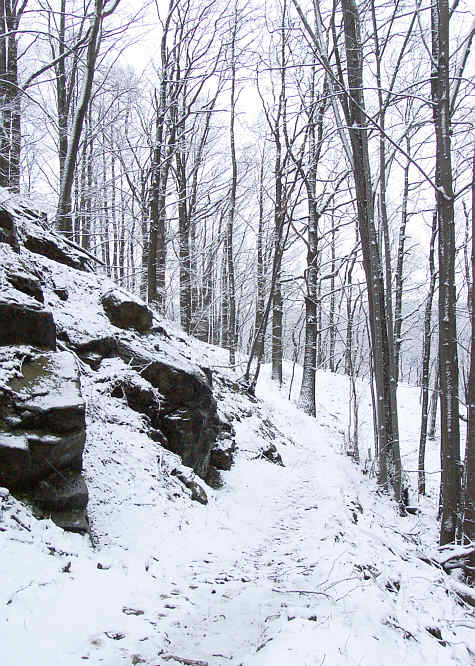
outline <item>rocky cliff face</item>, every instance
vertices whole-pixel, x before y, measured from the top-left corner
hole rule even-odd
[[[92,272],[89,256],[48,229],[43,217],[2,203],[0,212],[0,485],[26,495],[36,507],[66,529],[83,532],[88,530],[86,513],[88,494],[83,474],[83,453],[90,435],[89,422],[98,405],[91,404],[86,408],[82,385],[87,378],[90,403],[101,402],[101,395],[126,402],[129,408],[143,415],[149,437],[181,458],[189,473],[182,469],[177,475],[200,502],[207,499],[193,478],[193,472],[216,487],[220,482],[217,468],[229,468],[232,447],[231,426],[218,417],[210,370],[192,361],[186,342],[174,333],[139,299]]]

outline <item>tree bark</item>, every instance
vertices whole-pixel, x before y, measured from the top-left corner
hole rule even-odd
[[[437,203],[439,226],[439,340],[441,447],[442,472],[441,477],[441,512],[440,545],[455,541],[461,498],[458,383],[458,358],[456,324],[455,250],[454,201],[452,177],[450,127],[449,44],[449,15],[448,0],[436,0],[432,7],[432,74],[431,83],[436,139],[436,169],[438,178]]]
[[[471,320],[470,374],[467,395],[468,413],[467,436],[465,456],[464,512],[463,521],[463,533],[465,540],[475,542],[475,310],[473,300],[473,282],[475,275],[475,152],[474,150],[473,163],[472,200],[472,215],[471,278],[472,297],[470,302],[471,308],[470,316]],[[475,579],[475,555],[472,553],[470,564],[472,568],[472,580]]]
[[[358,216],[358,224],[362,247],[364,268],[367,286],[372,354],[374,367],[380,464],[379,469],[379,481],[382,486],[391,484],[397,500],[401,501],[401,466],[398,437],[397,412],[394,407],[395,391],[393,385],[391,343],[388,333],[383,275],[378,242],[374,221],[366,116],[364,112],[363,79],[363,60],[358,11],[354,0],[342,0],[349,87],[349,109],[351,121],[349,131],[352,149]]]
[[[430,366],[431,344],[432,310],[433,299],[436,283],[436,277],[434,260],[435,246],[435,242],[437,231],[437,213],[434,211],[429,253],[429,267],[430,281],[428,293],[426,299],[424,318],[423,349],[421,380],[421,418],[420,435],[418,459],[418,491],[420,495],[425,495],[425,451],[427,435],[429,396]]]
[[[403,271],[405,252],[406,230],[408,215],[409,177],[410,162],[408,161],[404,170],[404,175],[403,198],[398,241],[398,250],[396,263],[395,280],[394,328],[394,371],[395,381],[398,382],[399,378],[400,352],[401,346],[402,324],[402,301],[404,280]],[[410,139],[408,135],[406,142],[407,153],[410,154]]]
[[[229,129],[231,164],[231,179],[229,205],[229,210],[226,229],[226,251],[227,273],[228,325],[227,339],[229,352],[230,365],[234,368],[236,361],[237,335],[236,322],[236,305],[233,237],[236,206],[237,176],[238,177],[235,141],[236,88],[236,42],[238,25],[237,4],[235,8],[231,40],[231,88],[230,111],[230,125]]]
[[[28,0],[24,0],[19,4],[10,0],[1,0],[1,7],[2,12],[1,31],[6,35],[0,38],[0,107],[1,111],[0,168],[0,185],[9,188],[15,192],[19,192],[20,186],[21,123],[21,98],[18,79],[18,37],[17,33],[21,19],[26,8]]]
[[[64,164],[63,176],[60,186],[60,192],[56,216],[56,222],[58,229],[68,237],[72,237],[73,231],[71,195],[79,145],[85,117],[90,101],[97,57],[101,39],[102,25],[104,9],[104,0],[95,0],[95,7],[89,37],[86,56],[86,74],[82,86],[81,95],[75,112],[68,144],[68,148]]]

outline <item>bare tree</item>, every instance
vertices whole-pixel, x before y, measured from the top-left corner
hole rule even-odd
[[[68,144],[67,153],[64,162],[63,175],[60,186],[60,191],[56,216],[56,223],[59,229],[67,236],[73,237],[72,204],[71,195],[72,191],[79,144],[87,111],[91,96],[97,58],[101,42],[103,21],[107,16],[111,15],[121,0],[95,0],[94,10],[88,35],[88,41],[86,55],[86,72],[82,83],[81,94],[75,112]]]
[[[418,460],[418,491],[420,495],[425,495],[425,451],[427,435],[429,396],[430,364],[432,328],[432,309],[434,294],[436,286],[436,274],[434,258],[437,229],[437,213],[434,211],[429,253],[429,271],[430,279],[428,292],[426,298],[424,313],[423,348],[421,379],[421,419],[419,449]]]
[[[473,300],[473,282],[475,275],[475,152],[474,150],[473,162],[471,229],[472,240],[471,247],[471,297],[470,301],[471,331],[470,358],[470,375],[467,394],[468,413],[467,436],[465,458],[464,508],[463,523],[463,532],[464,538],[471,542],[475,541],[475,310]],[[472,579],[475,577],[473,573],[475,569],[475,558],[473,554],[471,559]]]
[[[225,246],[227,283],[226,287],[227,313],[227,322],[226,341],[229,351],[231,367],[235,365],[236,361],[237,333],[236,310],[235,272],[234,259],[233,236],[236,211],[236,203],[238,175],[235,140],[236,98],[236,69],[237,65],[236,50],[236,45],[238,29],[238,7],[237,2],[234,9],[233,21],[231,29],[230,58],[231,81],[230,104],[230,125],[229,129],[231,166],[231,177],[228,218],[226,227]]]
[[[0,185],[10,188],[14,191],[19,191],[20,183],[21,116],[21,91],[18,78],[18,28],[27,6],[28,0],[2,0],[1,4],[0,45]]]
[[[342,0],[345,40],[345,47],[347,60],[349,131],[351,144],[358,214],[358,224],[363,256],[363,262],[367,286],[370,330],[377,402],[377,417],[380,461],[379,470],[379,481],[384,486],[391,482],[397,500],[401,500],[401,466],[398,435],[397,410],[395,403],[395,391],[392,385],[392,368],[393,362],[390,343],[390,332],[387,327],[386,302],[382,268],[378,241],[374,222],[372,188],[368,146],[367,117],[364,111],[363,80],[363,61],[358,10],[354,0]]]
[[[442,472],[441,481],[441,514],[440,545],[455,541],[461,496],[460,442],[459,438],[458,361],[456,315],[455,259],[454,198],[452,178],[449,67],[449,13],[448,0],[438,0],[432,5],[431,14],[432,42],[431,89],[436,139],[437,209],[439,230],[438,237],[439,271],[439,353],[440,383],[441,451]]]

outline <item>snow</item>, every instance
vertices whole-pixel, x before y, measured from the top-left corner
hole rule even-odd
[[[13,389],[21,391],[24,401],[25,408],[33,412],[54,410],[60,408],[72,407],[82,404],[77,376],[76,359],[69,351],[48,353],[36,359],[33,369],[26,368],[21,379],[13,380],[10,385]],[[31,386],[35,387],[33,392]]]
[[[419,504],[420,514],[401,518],[391,498],[379,493],[368,462],[357,467],[345,453],[349,389],[345,377],[319,372],[317,379],[317,418],[308,417],[287,400],[288,384],[280,390],[272,383],[266,366],[258,385],[259,403],[231,390],[219,373],[232,380],[223,350],[184,340],[178,344],[194,364],[215,367],[220,413],[233,418],[238,449],[232,470],[222,473],[225,487],[216,491],[206,487],[208,506],[191,501],[187,491],[171,471],[181,465],[178,458],[147,438],[144,417],[130,410],[125,401],[110,396],[101,378],[120,370],[115,359],[104,363],[98,375],[84,368],[83,392],[88,405],[88,433],[84,464],[90,495],[89,511],[93,544],[88,537],[65,533],[49,520],[37,520],[30,509],[6,493],[1,493],[0,532],[0,641],[3,666],[54,666],[144,664],[165,666],[186,659],[218,666],[300,666],[325,664],[335,666],[468,665],[475,650],[475,625],[466,608],[456,602],[448,576],[419,557],[435,557],[437,534],[435,518],[438,474],[428,475],[429,495]],[[402,385],[399,395],[404,468],[417,469],[418,390]],[[370,398],[366,385],[359,383],[361,453],[369,447],[372,435]],[[73,290],[61,316],[79,316],[89,308]],[[277,446],[286,467],[271,464],[259,454],[271,442]],[[438,471],[438,447],[429,442],[427,471]],[[444,645],[428,632],[427,628],[440,628]],[[292,393],[296,400],[299,387],[298,367]],[[288,382],[292,369],[286,365],[284,379]],[[412,489],[417,475],[408,473]]]

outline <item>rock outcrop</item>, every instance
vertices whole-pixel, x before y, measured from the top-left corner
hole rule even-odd
[[[33,500],[44,512],[49,514],[56,523],[68,531],[77,532],[88,532],[88,523],[85,510],[88,502],[88,489],[81,473],[70,469],[56,472],[38,483],[33,492]]]
[[[186,487],[191,491],[191,499],[205,505],[209,502],[205,491],[201,485],[196,481],[190,473],[184,470],[180,469],[175,469],[172,471],[172,475],[176,476],[183,484]]]
[[[197,366],[182,358],[173,358],[157,351],[153,352],[143,350],[136,344],[118,340],[117,347],[120,358],[132,367],[160,393],[157,399],[158,414],[150,405],[150,392],[142,393],[142,397],[137,401],[138,394],[131,395],[130,386],[124,385],[125,394],[129,393],[132,400],[130,406],[138,411],[150,414],[153,419],[152,425],[159,428],[167,437],[167,448],[180,456],[184,464],[190,467],[202,478],[206,478],[211,450],[216,440],[218,425],[216,406],[209,377]]]
[[[88,262],[87,257],[69,246],[64,240],[37,227],[30,226],[24,235],[24,246],[33,253],[41,255],[51,260],[79,270],[85,270]]]
[[[20,270],[18,271],[13,271],[8,274],[8,281],[14,288],[30,296],[39,302],[44,304],[44,296],[40,281],[38,278],[31,274]]]
[[[6,243],[11,246],[13,250],[17,252],[19,251],[19,247],[14,219],[11,213],[4,209],[0,209],[0,243]]]
[[[0,345],[13,345],[17,344],[32,345],[52,350],[56,350],[56,328],[52,313],[41,305],[37,300],[17,289],[9,288],[0,293]]]
[[[111,323],[120,328],[126,329],[133,328],[143,333],[149,330],[152,326],[153,314],[149,307],[140,299],[117,288],[115,288],[106,292],[101,299],[104,310]]]
[[[0,388],[0,485],[15,490],[29,490],[34,500],[37,494],[37,484],[43,483],[53,472],[62,479],[65,471],[81,472],[82,467],[82,457],[86,435],[85,404],[81,394],[80,381],[76,360],[70,352],[50,352],[44,353],[22,350],[26,357],[20,356],[12,347],[5,349],[15,370],[12,377]],[[87,491],[74,508],[82,514],[81,524],[85,525],[85,513],[87,498]],[[61,500],[59,495],[55,500],[55,511],[59,511]],[[52,501],[55,493],[50,493]]]
[[[227,471],[231,469],[233,462],[233,455],[236,449],[236,445],[234,439],[226,432],[224,437],[222,434],[221,437],[216,443],[211,452],[210,459],[211,464],[217,469],[220,470]]]
[[[85,403],[82,396],[78,363],[73,353],[65,350],[57,351],[57,329],[52,304],[57,293],[51,267],[36,258],[37,253],[69,267],[84,268],[87,258],[43,229],[44,220],[41,216],[34,222],[32,211],[0,209],[0,258],[2,269],[0,276],[0,485],[25,496],[45,515],[50,515],[60,526],[73,531],[85,532],[88,528],[86,512],[88,497],[87,488],[81,473],[86,435]]]
[[[86,512],[89,491],[81,474],[84,448],[87,443],[87,416],[81,389],[81,375],[111,398],[125,401],[130,409],[143,415],[144,429],[152,440],[176,454],[190,471],[179,476],[199,502],[206,501],[206,493],[193,478],[196,474],[217,488],[222,484],[218,470],[228,470],[232,462],[232,439],[225,432],[221,444],[216,448],[217,435],[229,428],[218,417],[211,370],[191,361],[186,341],[169,332],[166,322],[160,322],[142,300],[113,285],[110,281],[89,272],[91,258],[78,247],[48,230],[45,218],[18,207],[3,209],[0,203],[0,447],[0,485],[26,494],[37,507],[67,530],[88,531]]]

